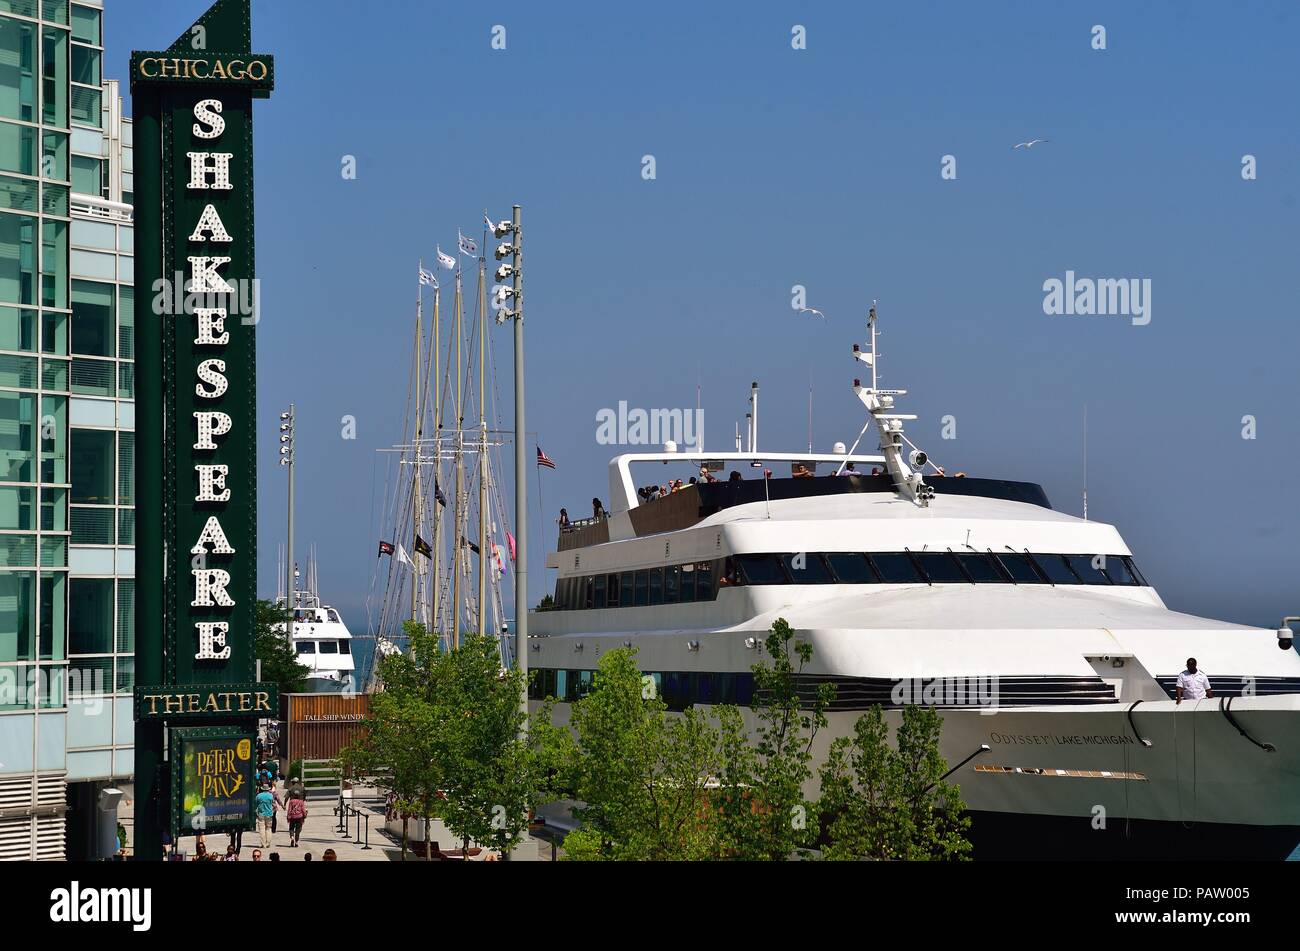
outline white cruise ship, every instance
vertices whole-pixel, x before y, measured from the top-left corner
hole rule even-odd
[[[1115,527],[1054,511],[1039,485],[941,473],[906,437],[894,401],[905,391],[877,389],[874,308],[868,350],[852,349],[871,385],[853,381],[879,454],[758,452],[756,408],[746,450],[723,453],[675,451],[621,455],[611,461],[608,516],[565,526],[547,565],[558,570],[554,610],[530,613],[532,696],[572,701],[586,690],[603,652],[635,645],[639,667],[654,678],[670,708],[751,700],[753,664],[765,659],[761,644],[775,618],[783,617],[815,653],[804,683],[833,682],[838,695],[815,749],[818,756],[872,704],[883,704],[895,725],[901,703],[941,703],[943,753],[970,811],[976,859],[1023,857],[1285,858],[1300,841],[1300,663],[1288,628],[1260,629],[1179,613],[1165,607]],[[631,474],[638,463],[655,479],[696,474],[705,464],[720,477],[649,499]],[[1209,676],[1214,697],[1176,704],[1174,681],[1191,656]]]

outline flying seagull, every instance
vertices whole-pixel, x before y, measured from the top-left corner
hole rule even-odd
[[[1023,148],[1032,148],[1035,144],[1048,142],[1051,140],[1040,138],[1036,138],[1026,142],[1019,143],[1013,146],[1013,150]]]
[[[811,308],[803,307],[797,312],[802,313],[810,313],[822,318],[825,319],[825,315],[819,310]]]

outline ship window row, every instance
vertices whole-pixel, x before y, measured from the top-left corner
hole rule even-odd
[[[1146,582],[1128,555],[1042,554],[1023,552],[930,551],[759,554],[742,554],[717,560],[558,579],[555,600],[556,610],[570,610],[686,603],[714,600],[719,589],[736,586],[784,584],[983,584],[987,583],[1146,586]]]
[[[747,707],[751,702],[753,691],[753,675],[749,672],[650,672],[643,675],[652,679],[654,686],[654,695],[662,699],[670,711],[682,711],[696,704],[730,704]],[[581,699],[592,689],[594,670],[571,670],[534,668],[529,685],[529,697],[535,700],[553,699],[571,703]]]
[[[295,639],[296,652],[300,655],[309,654],[350,654],[350,641],[346,640],[333,641],[335,640],[309,641]]]

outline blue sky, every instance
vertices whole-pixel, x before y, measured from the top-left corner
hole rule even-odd
[[[547,548],[559,505],[578,513],[607,492],[608,447],[595,443],[595,413],[606,406],[692,407],[701,382],[707,446],[728,448],[752,378],[760,381],[763,447],[806,447],[808,379],[814,379],[816,448],[854,437],[864,419],[850,388],[868,305],[879,299],[885,384],[909,388],[910,436],[952,471],[1041,482],[1058,508],[1078,514],[1082,484],[1081,420],[1089,406],[1089,515],[1116,524],[1171,608],[1269,625],[1297,609],[1300,437],[1295,398],[1297,210],[1300,139],[1293,98],[1300,69],[1300,13],[1290,4],[739,4],[565,5],[254,0],[254,47],[276,55],[277,92],[257,109],[256,177],[258,221],[261,589],[273,595],[286,485],[276,461],[275,414],[292,399],[298,404],[298,550],[317,545],[322,593],[364,631],[384,459],[375,452],[401,438],[417,260],[454,245],[458,226],[477,236],[485,206],[499,217],[521,202],[526,226],[528,425],[560,468],[542,473]],[[208,6],[204,0],[106,2],[106,76],[124,79],[130,49],[166,45]],[[1042,282],[1070,270],[1082,277],[1151,279],[1151,319],[1044,315]],[[505,425],[511,425],[510,335],[495,333]],[[531,604],[549,585],[536,513],[532,521]],[[797,283],[827,321],[795,316],[789,301]],[[941,417],[956,416],[957,440],[940,439]],[[1257,157],[1258,180],[1241,179],[1244,154]],[[1093,24],[1105,25],[1107,50],[1091,49]],[[340,439],[342,416],[356,417],[357,439]],[[357,179],[340,176],[342,156],[357,156]],[[490,48],[493,25],[506,26],[506,50]],[[956,157],[957,179],[940,178],[942,156]],[[791,49],[793,25],[806,26],[807,49]],[[1241,439],[1244,415],[1256,417],[1257,439]],[[656,180],[640,177],[645,154],[656,160]],[[1029,151],[1010,147],[1035,136],[1052,140]]]

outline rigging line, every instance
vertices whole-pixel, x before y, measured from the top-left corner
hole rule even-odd
[[[365,602],[367,619],[367,635],[374,635],[373,622],[372,603],[377,582],[379,559],[377,555],[375,561],[370,570],[370,583]],[[372,476],[370,526],[373,533],[378,527],[375,517],[375,494],[377,475],[377,456],[372,456]]]
[[[393,466],[398,463],[390,458],[387,465],[383,522],[388,525],[389,503],[390,498],[392,503],[393,527],[397,529],[396,521],[399,501],[404,494],[402,487],[404,480],[400,465],[398,465],[396,491],[390,492],[393,487]],[[402,445],[409,444],[411,435],[411,404],[415,378],[418,370],[416,355],[412,352],[408,367],[408,386],[405,410],[403,414],[403,430]],[[379,621],[381,633],[387,630],[391,615],[391,606],[389,602],[389,595],[392,589],[393,567],[390,560],[388,576],[385,586],[385,593]],[[393,536],[396,541],[401,539],[400,533]]]

